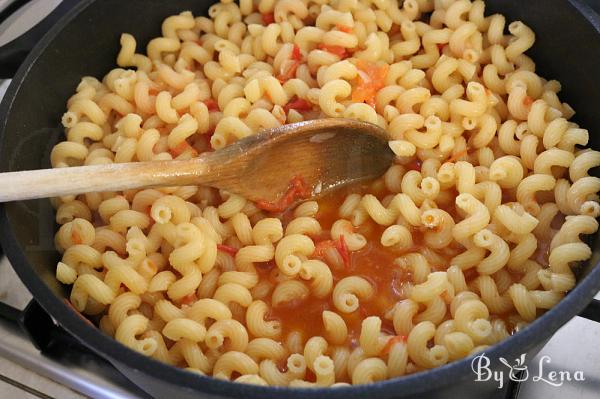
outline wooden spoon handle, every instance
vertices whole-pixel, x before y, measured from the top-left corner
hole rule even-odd
[[[139,188],[175,185],[187,185],[205,183],[211,178],[207,172],[211,170],[202,156],[191,160],[177,161],[141,162],[48,169],[2,173],[0,177],[0,202],[62,196],[92,192],[118,191]]]

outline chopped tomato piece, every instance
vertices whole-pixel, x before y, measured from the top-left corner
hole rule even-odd
[[[523,104],[527,107],[531,106],[531,105],[533,102],[533,98],[527,95],[526,95],[523,100]]]
[[[150,269],[157,269],[157,266],[156,265],[151,259],[147,258],[146,261],[146,263]]]
[[[440,295],[440,297],[445,301],[443,302],[449,303],[451,302],[453,298],[448,291],[449,290],[444,290]]]
[[[384,347],[382,348],[381,353],[383,355],[389,354],[389,353],[394,345],[398,343],[405,342],[406,342],[407,338],[406,336],[402,335],[398,335],[391,337],[386,343]]]
[[[71,235],[71,241],[75,244],[82,244],[83,241],[79,233],[79,232],[72,230]]]
[[[305,379],[306,381],[311,382],[315,382],[316,380],[316,376],[314,372],[311,369],[307,368],[306,370]]]
[[[295,176],[292,180],[290,185],[294,188],[296,195],[303,199],[309,197],[311,194],[311,190],[306,186],[306,182],[304,180],[301,176]]]
[[[469,148],[465,148],[467,149],[458,152],[452,155],[446,162],[454,162],[458,160],[463,157],[468,155]]]
[[[189,294],[180,299],[177,302],[182,305],[188,305],[188,306],[196,302],[198,299],[195,292],[193,292]]]
[[[271,202],[263,200],[259,200],[256,204],[256,206],[260,209],[270,212],[275,213],[283,212],[286,208],[281,205],[281,201]]]
[[[204,139],[210,144],[210,141],[215,132],[215,128],[214,126],[208,130],[205,134],[203,134]]]
[[[345,267],[347,270],[350,266],[350,253],[347,247],[344,236],[342,234],[338,241],[330,240],[324,240],[316,243],[314,252],[313,252],[312,256],[316,258],[324,259],[327,250],[332,248],[336,249],[343,261]]]
[[[271,13],[263,13],[261,14],[262,20],[264,25],[268,25],[275,22],[274,16],[274,12],[269,12]]]
[[[203,101],[204,103],[207,107],[209,111],[210,112],[219,111],[218,103],[213,99],[211,98]]]
[[[188,150],[191,150],[193,156],[194,156],[198,155],[197,151],[185,140],[182,141],[182,142],[175,147],[169,150],[169,153],[175,158],[179,156],[183,153]]]
[[[389,69],[389,65],[385,64],[381,66],[359,59],[356,65],[359,70],[358,83],[352,93],[352,102],[365,102],[375,108],[375,98],[378,91],[385,86],[385,80]]]
[[[341,256],[344,263],[345,268],[348,269],[350,268],[350,256],[348,248],[345,241],[345,237],[342,233],[339,238],[338,242],[336,243],[336,247]]]
[[[315,249],[312,255],[313,256],[317,258],[324,258],[326,250],[330,249],[331,248],[335,248],[337,249],[335,241],[331,240],[322,240],[324,241],[317,242],[315,245]]]
[[[342,59],[347,58],[349,54],[346,49],[345,47],[335,45],[331,45],[319,44],[318,47],[320,49],[331,53],[336,55]]]
[[[296,75],[296,71],[300,63],[296,62],[294,62],[289,64],[281,74],[277,76],[277,79],[282,83],[294,78]]]
[[[221,244],[217,244],[217,250],[227,253],[233,256],[238,252],[238,249],[230,246]]]
[[[296,97],[293,97],[283,108],[286,114],[290,111],[289,110],[293,109],[299,112],[308,111],[312,110],[312,104],[307,101],[303,99],[300,99]]]
[[[420,159],[416,158],[407,164],[404,165],[406,169],[412,170],[421,171],[421,167],[422,163]]]
[[[336,28],[340,31],[347,33],[351,33],[353,32],[353,28],[342,24],[336,24]]]
[[[282,212],[285,210],[297,200],[308,198],[311,194],[310,188],[306,186],[304,179],[300,176],[296,176],[290,181],[290,185],[286,193],[278,200],[270,202],[270,201],[261,200],[256,203],[257,207],[263,210],[274,213]]]
[[[436,44],[439,51],[442,52],[445,47],[446,47],[447,43],[438,43]]]
[[[208,146],[209,150],[211,150],[212,149],[211,144],[211,139],[215,132],[215,127],[212,127],[209,131],[202,135],[202,137],[206,142]]]
[[[291,56],[291,59],[297,61],[301,61],[302,59],[302,54],[300,48],[296,45],[294,45],[293,48]]]
[[[295,77],[297,69],[301,64],[302,58],[302,54],[300,48],[296,45],[294,45],[292,52],[290,56],[290,62],[284,64],[284,68],[285,68],[277,78],[282,84],[286,81]]]

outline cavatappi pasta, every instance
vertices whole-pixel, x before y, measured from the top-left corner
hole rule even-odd
[[[131,34],[122,34],[116,67],[102,79],[83,77],[62,118],[67,140],[55,146],[50,156],[53,167],[192,158],[205,151],[217,150],[266,128],[322,117],[351,117],[383,126],[389,134],[389,145],[397,157],[393,166],[380,179],[283,212],[272,212],[237,195],[204,187],[176,187],[89,194],[56,198],[56,246],[63,256],[56,269],[57,280],[72,286],[70,303],[121,343],[158,360],[202,374],[249,384],[307,387],[370,383],[432,368],[469,355],[507,337],[556,304],[575,284],[574,263],[588,259],[592,252],[582,236],[598,230],[600,180],[587,172],[600,164],[600,153],[586,148],[589,132],[569,120],[575,111],[559,100],[560,83],[537,76],[535,63],[524,53],[534,44],[535,34],[521,21],[507,23],[502,15],[485,15],[482,0],[330,0],[223,1],[210,7],[207,18],[185,11],[163,21],[162,36],[149,41],[145,54]]]

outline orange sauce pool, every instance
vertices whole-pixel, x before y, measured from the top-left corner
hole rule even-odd
[[[301,332],[304,340],[314,336],[324,336],[322,313],[325,309],[339,313],[345,321],[348,328],[348,345],[353,348],[357,345],[363,319],[369,316],[379,316],[382,320],[382,330],[386,333],[395,335],[391,320],[386,319],[385,315],[400,300],[405,299],[403,292],[403,285],[411,281],[412,277],[409,271],[394,264],[394,260],[404,254],[421,248],[422,234],[416,229],[412,232],[415,246],[409,250],[399,251],[381,246],[380,237],[387,226],[379,226],[370,219],[354,230],[366,237],[367,245],[359,251],[350,252],[349,267],[331,268],[335,285],[339,280],[349,276],[359,276],[368,279],[375,288],[375,295],[369,301],[361,300],[359,310],[349,314],[338,312],[334,306],[331,294],[322,299],[311,296],[302,301],[295,302],[272,308],[270,318],[280,320],[282,324],[283,338],[293,331]],[[319,200],[319,211],[316,216],[323,230],[319,237],[313,237],[316,245],[319,241],[330,239],[330,229],[334,222],[339,219],[338,209],[350,192],[366,192],[365,187],[355,187],[351,189],[339,190]],[[266,273],[265,269],[258,268],[260,273]],[[267,266],[268,271],[275,266],[271,264]],[[381,197],[387,193],[374,193]],[[284,214],[284,225],[287,218]]]
[[[375,288],[375,294],[369,301],[361,300],[359,309],[353,313],[347,314],[337,311],[333,303],[331,294],[321,299],[310,296],[306,299],[271,308],[269,318],[282,321],[282,341],[291,332],[301,332],[304,342],[311,337],[325,335],[321,312],[328,310],[335,311],[345,320],[348,330],[348,340],[345,344],[352,348],[357,347],[362,322],[366,317],[375,315],[381,318],[383,332],[395,336],[392,321],[386,315],[398,301],[406,298],[403,286],[412,281],[410,271],[394,264],[394,260],[403,254],[424,250],[422,231],[417,228],[412,228],[414,247],[401,251],[380,245],[380,238],[385,228],[368,219],[365,223],[354,230],[367,238],[367,244],[363,249],[350,253],[349,267],[335,268],[330,265],[335,285],[338,281],[348,276],[359,276],[368,280]],[[319,208],[316,218],[320,223],[323,230],[319,237],[312,237],[317,245],[318,241],[330,239],[330,229],[333,223],[340,218],[337,211],[348,194],[355,192],[362,193],[369,192],[375,194],[380,200],[389,193],[384,188],[376,189],[377,185],[363,185],[337,191],[318,200]],[[446,261],[441,265],[431,265],[432,270],[446,270],[450,265],[450,259],[465,249],[451,246],[442,258]],[[548,243],[540,241],[536,252],[531,258],[541,263],[543,267],[547,265],[547,253]],[[262,278],[269,278],[269,272],[276,267],[272,261],[262,267],[257,268]],[[493,315],[504,319],[510,332],[514,328],[509,317],[516,313],[512,311],[506,315]],[[473,268],[465,271],[467,283],[479,275]],[[284,227],[292,219],[292,211],[283,214]],[[456,209],[451,205],[442,207],[456,218]],[[523,274],[510,272],[513,282],[518,282]],[[447,313],[446,318],[451,316]]]

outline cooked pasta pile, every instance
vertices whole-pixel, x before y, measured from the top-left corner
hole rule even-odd
[[[164,20],[161,37],[149,41],[146,54],[137,53],[135,37],[123,33],[116,67],[101,80],[84,76],[63,117],[67,140],[54,146],[51,157],[53,167],[192,158],[205,151],[214,151],[263,129],[304,120],[328,117],[355,118],[385,127],[396,159],[382,179],[280,212],[231,193],[193,186],[87,194],[56,199],[57,247],[64,254],[55,274],[61,283],[72,285],[70,300],[74,308],[98,321],[100,329],[125,345],[163,362],[219,378],[254,384],[302,387],[368,383],[433,368],[466,356],[502,340],[556,304],[576,284],[572,264],[588,259],[592,252],[581,236],[598,230],[600,180],[587,172],[600,164],[600,153],[586,148],[589,132],[568,120],[575,112],[558,98],[560,83],[537,76],[534,62],[523,53],[534,44],[534,33],[522,22],[507,23],[501,14],[485,16],[481,0],[321,0],[225,0],[209,8],[209,18],[186,11]]]

